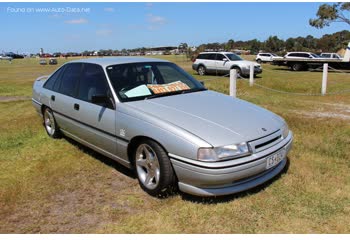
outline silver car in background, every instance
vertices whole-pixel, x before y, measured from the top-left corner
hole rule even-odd
[[[292,133],[283,119],[275,114],[248,102],[208,90],[190,75],[173,63],[158,59],[131,57],[119,57],[77,60],[66,63],[45,80],[41,78],[35,81],[33,88],[33,105],[38,113],[42,116],[47,134],[55,139],[62,134],[83,144],[129,168],[135,169],[141,188],[152,196],[162,196],[177,188],[184,192],[200,196],[212,196],[232,194],[252,188],[265,182],[277,175],[284,169],[287,161],[287,155],[292,145]]]

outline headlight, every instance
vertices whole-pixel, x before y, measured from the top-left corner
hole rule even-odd
[[[250,153],[248,146],[245,142],[244,143],[229,145],[221,147],[211,148],[200,148],[198,151],[198,160],[205,161],[218,161],[226,159],[249,155]]]
[[[283,127],[282,128],[282,135],[283,139],[287,138],[287,137],[289,133],[289,129],[287,123],[284,123]]]

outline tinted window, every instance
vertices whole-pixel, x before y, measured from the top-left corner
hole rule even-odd
[[[204,59],[209,59],[209,54],[200,54],[198,57],[198,59],[203,59],[206,60]]]
[[[91,102],[92,96],[108,96],[108,91],[109,89],[107,81],[105,75],[101,66],[94,64],[84,64],[82,75],[82,76],[79,83],[78,98],[85,101]]]
[[[81,73],[82,64],[78,63],[72,63],[67,65],[66,65],[61,81],[59,91],[61,93],[70,96],[75,96],[76,94],[77,84],[79,80]]]
[[[61,74],[62,72],[63,67],[58,70],[45,82],[44,87],[45,88],[51,90],[53,90],[54,86],[55,83]]]
[[[224,58],[227,58],[222,54],[217,54],[217,60],[219,61],[223,61]]]
[[[211,60],[215,60],[216,58],[216,54],[208,54],[208,58],[206,59]]]
[[[232,61],[238,61],[243,60],[241,57],[233,53],[226,54],[226,56]]]

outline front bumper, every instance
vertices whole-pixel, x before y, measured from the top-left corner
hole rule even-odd
[[[287,162],[287,158],[285,157],[281,162],[272,168],[266,170],[266,157],[284,148],[286,151],[286,157],[292,147],[293,136],[291,131],[289,136],[281,142],[274,146],[263,151],[247,157],[227,161],[220,167],[214,163],[207,163],[200,165],[192,164],[196,161],[190,160],[186,161],[186,159],[169,154],[170,158],[179,181],[178,185],[180,190],[187,193],[199,196],[215,196],[232,194],[244,191],[262,184],[279,174],[284,168]]]
[[[250,69],[248,68],[242,68],[242,74],[245,75],[249,75],[250,73]],[[260,68],[254,68],[254,74],[261,74],[263,70],[262,70],[261,66]]]

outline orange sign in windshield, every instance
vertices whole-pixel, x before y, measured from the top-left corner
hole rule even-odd
[[[157,85],[151,84],[147,85],[148,88],[153,91],[154,94],[159,94],[169,92],[174,92],[176,91],[187,90],[191,88],[186,84],[180,81],[176,81],[178,82],[175,82],[167,84]]]

